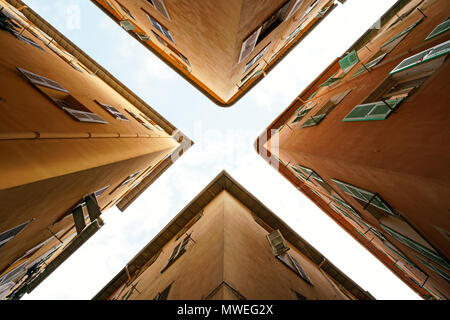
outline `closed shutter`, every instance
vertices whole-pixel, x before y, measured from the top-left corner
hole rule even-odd
[[[53,89],[67,93],[69,93],[69,91],[67,90],[61,85],[57,82],[44,77],[31,72],[18,67],[17,66],[17,70],[21,72],[24,77],[28,80],[34,85],[47,87]]]
[[[269,242],[272,249],[273,254],[278,256],[279,255],[286,252],[290,249],[287,245],[285,240],[279,230],[276,230],[266,236]]]
[[[358,105],[343,119],[344,122],[357,121],[383,120],[384,120],[392,113],[394,109],[400,105],[404,98],[389,100],[382,102],[376,102]],[[389,107],[386,105],[388,103]]]
[[[164,0],[150,0],[150,1],[157,10],[169,20],[170,20],[170,17],[163,1]]]
[[[438,36],[444,33],[450,29],[450,19],[447,19],[447,20],[440,24],[429,34],[425,40],[426,41]]]
[[[450,282],[450,274],[438,268],[421,257],[417,255],[415,255],[421,262],[433,271],[444,279],[448,282]]]
[[[35,47],[43,51],[46,51],[43,48],[34,41],[31,39],[23,35],[17,33],[15,35],[17,39],[22,41]]]
[[[239,59],[239,63],[249,55],[254,49],[260,33],[262,28],[263,27],[260,27],[252,34],[242,43],[240,55]]]

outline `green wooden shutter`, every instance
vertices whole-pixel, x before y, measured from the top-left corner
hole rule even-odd
[[[401,98],[399,99],[395,99],[384,101],[386,102],[381,101],[358,105],[348,114],[346,116],[342,121],[346,122],[357,121],[383,120],[385,120],[400,103],[405,99]]]
[[[349,69],[356,64],[359,60],[356,50],[354,50],[348,54],[343,58],[339,60],[339,64],[340,64],[342,70],[344,71]]]
[[[323,114],[319,115],[313,116],[302,124],[302,127],[307,127],[314,126],[318,124],[325,118],[326,114]]]
[[[400,242],[413,249],[419,253],[449,270],[450,270],[450,265],[445,258],[441,256],[436,252],[431,250],[432,249],[427,248],[413,240],[412,240],[387,226],[381,223],[380,222],[380,226],[394,238]]]
[[[421,257],[417,255],[415,255],[421,262],[443,278],[448,282],[450,282],[450,274],[449,274],[442,270],[438,268]]]
[[[440,24],[429,34],[425,40],[426,41],[427,41],[444,33],[450,29],[450,19],[447,19],[447,20]]]
[[[334,74],[330,77],[323,83],[320,85],[319,86],[319,87],[323,87],[332,85],[332,84],[341,80],[343,78],[341,77],[334,78],[334,76],[338,73],[336,73]]]
[[[390,72],[390,76],[391,75],[399,72],[410,68],[422,63],[427,62],[434,59],[449,53],[450,51],[450,39],[448,41],[421,52],[408,58],[404,60]]]
[[[386,42],[380,47],[382,48],[399,39],[407,34],[420,23],[423,19],[422,17],[421,19],[417,21],[402,31]]]

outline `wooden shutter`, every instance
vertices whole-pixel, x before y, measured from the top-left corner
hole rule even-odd
[[[273,254],[277,256],[288,251],[290,249],[287,245],[287,244],[280,231],[277,229],[271,233],[266,236],[271,246]]]
[[[437,58],[450,52],[450,40],[414,55],[410,57],[405,59],[389,73],[392,75],[401,71],[408,69],[417,65],[431,60]]]
[[[320,114],[322,115],[313,116],[302,124],[302,127],[307,127],[314,126],[318,124],[325,118],[326,114]]]
[[[341,68],[344,72],[348,70],[356,64],[359,60],[356,50],[354,50],[348,54],[343,58],[339,60],[339,64]]]
[[[72,214],[74,222],[76,228],[77,234],[79,234],[85,229],[86,225],[84,214],[83,207],[82,205],[78,205],[72,212]]]
[[[397,107],[399,106],[402,101],[404,101],[404,98],[388,100],[384,102],[376,102],[358,105],[351,110],[342,121],[346,122],[355,121],[385,120],[393,111]]]
[[[0,278],[0,284],[4,284],[10,282],[14,282],[16,281],[23,276],[26,272],[26,266],[28,262],[28,260],[22,263],[13,269],[11,270]]]
[[[112,106],[101,103],[96,100],[95,101],[95,102],[105,109],[108,112],[116,118],[116,119],[125,121],[129,121],[129,119],[125,117],[122,113]]]
[[[289,257],[294,266],[298,273],[305,281],[311,285],[312,285],[312,283],[309,277],[303,269],[296,259],[289,254],[288,255]]]
[[[120,26],[125,30],[127,31],[131,31],[136,29],[136,27],[133,22],[129,21],[131,20],[126,19],[119,22]]]
[[[413,240],[412,240],[393,229],[381,223],[380,222],[380,226],[394,238],[405,245],[413,249],[424,256],[444,267],[450,271],[450,265],[446,259],[436,252],[428,248],[427,248]]]
[[[179,243],[174,249],[171,256],[170,255],[169,262],[170,262],[175,259],[179,251],[179,249],[181,245],[181,243]]]
[[[254,49],[259,36],[261,31],[262,27],[260,27],[252,34],[242,43],[241,50],[239,58],[239,63],[249,55]]]
[[[295,14],[302,4],[303,4],[304,0],[296,0],[296,1],[289,12],[288,13],[285,19],[286,20],[287,20],[294,14]]]
[[[421,19],[412,24],[389,40],[382,45],[381,46],[382,50],[388,52],[392,50],[398,43],[406,37],[409,32],[423,20],[423,18],[421,18]]]
[[[159,12],[163,15],[169,20],[171,20],[167,10],[166,8],[163,0],[150,0],[153,5],[157,10]]]
[[[32,220],[30,220],[26,222],[9,230],[5,231],[0,234],[0,248],[4,245],[11,240],[29,224]]]
[[[444,33],[450,29],[450,19],[447,19],[447,20],[438,25],[427,37],[425,40],[426,41],[427,41]]]
[[[67,90],[61,85],[57,82],[44,77],[31,72],[21,68],[17,67],[17,70],[22,73],[22,74],[30,83],[34,85],[47,87],[53,89],[67,93],[69,93],[69,91]]]

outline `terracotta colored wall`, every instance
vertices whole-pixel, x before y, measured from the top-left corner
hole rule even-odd
[[[450,157],[448,146],[450,142],[450,113],[448,107],[450,100],[450,92],[448,86],[448,75],[450,71],[449,59],[410,97],[405,100],[392,115],[381,121],[342,122],[343,118],[357,105],[362,103],[388,76],[389,72],[404,59],[450,39],[448,32],[427,42],[423,41],[435,27],[446,19],[450,13],[450,3],[443,1],[426,1],[422,9],[427,17],[408,34],[405,39],[370,72],[351,79],[352,74],[360,65],[356,67],[338,84],[330,88],[321,89],[315,98],[319,103],[304,120],[315,113],[332,96],[348,89],[353,89],[350,94],[315,127],[301,128],[303,121],[285,128],[280,134],[280,157],[285,163],[298,164],[313,169],[335,189],[343,198],[360,212],[366,221],[380,229],[376,220],[367,212],[362,210],[362,206],[351,197],[346,195],[332,182],[331,177],[379,194],[390,205],[437,250],[443,255],[450,256],[449,238],[450,222],[448,218],[448,211],[450,207],[450,172],[448,168]],[[382,44],[422,17],[419,11],[415,10],[412,14],[372,41],[358,53],[361,60],[366,63],[370,60],[370,54],[374,54]],[[414,251],[388,236],[388,238],[406,253],[418,266],[422,264],[414,257]],[[448,284],[441,278],[435,275],[433,280],[448,297]],[[429,273],[429,269],[422,267]]]

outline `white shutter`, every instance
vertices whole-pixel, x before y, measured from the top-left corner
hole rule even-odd
[[[287,245],[285,240],[279,230],[276,230],[266,236],[271,246],[273,254],[275,255],[279,255],[286,252],[290,249]]]
[[[256,31],[245,40],[242,45],[239,59],[239,63],[249,55],[254,49],[260,33],[262,28],[263,27],[259,27]]]
[[[46,87],[60,91],[67,93],[69,93],[69,91],[67,90],[58,83],[57,82],[44,77],[31,72],[18,67],[17,66],[17,70],[21,72],[24,77],[28,80],[34,85],[42,86]]]

